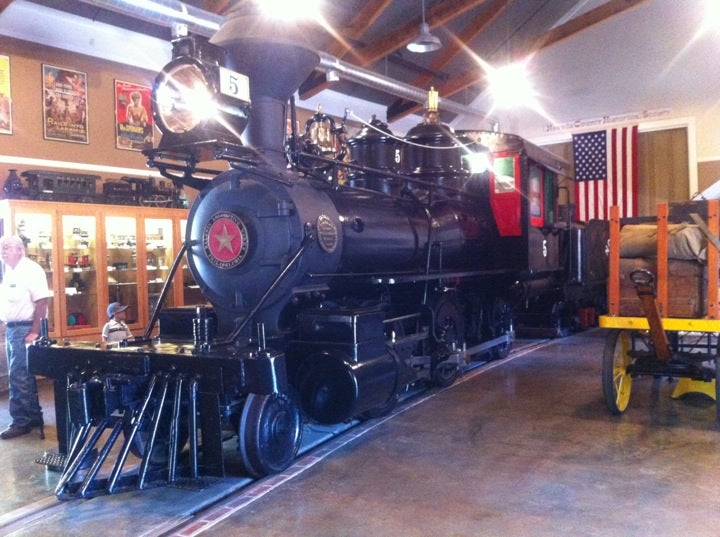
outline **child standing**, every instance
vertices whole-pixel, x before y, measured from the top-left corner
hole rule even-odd
[[[122,305],[118,302],[113,302],[108,306],[107,311],[109,320],[104,326],[102,332],[102,342],[117,342],[125,340],[132,337],[132,333],[124,321],[126,315],[125,311],[129,307],[126,305]]]

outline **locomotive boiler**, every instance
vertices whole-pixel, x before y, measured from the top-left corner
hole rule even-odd
[[[83,497],[225,474],[226,440],[237,438],[237,452],[249,475],[260,476],[284,470],[296,455],[304,422],[336,423],[379,416],[389,412],[408,388],[426,383],[449,386],[476,356],[504,357],[510,351],[517,309],[542,295],[563,301],[566,284],[584,285],[578,275],[569,223],[557,224],[558,176],[565,172],[562,161],[516,136],[484,131],[454,131],[440,121],[435,93],[431,93],[423,122],[400,138],[375,119],[344,144],[342,128],[320,111],[309,120],[303,133],[285,134],[287,121],[296,126],[292,94],[318,63],[318,55],[298,37],[267,29],[241,7],[229,27],[222,28],[210,43],[193,35],[173,42],[173,59],[157,77],[153,92],[155,122],[164,133],[158,147],[148,150],[149,163],[171,180],[199,190],[189,212],[185,243],[172,268],[178,267],[183,256],[210,305],[193,309],[157,307],[145,334],[114,349],[80,344],[56,345],[45,332],[29,352],[30,371],[54,379],[62,475],[56,491],[60,498]],[[200,162],[225,159],[230,168],[207,181]]]

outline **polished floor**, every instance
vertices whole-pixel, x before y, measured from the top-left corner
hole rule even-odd
[[[604,332],[598,329],[563,339],[476,370],[450,388],[416,398],[400,413],[375,423],[353,441],[332,452],[311,467],[242,508],[228,511],[201,534],[211,536],[306,536],[319,537],[390,536],[714,536],[720,535],[720,434],[713,400],[693,394],[677,400],[670,397],[674,386],[666,381],[639,379],[634,382],[629,410],[620,418],[611,417],[603,405],[600,373]],[[135,536],[149,532],[165,517],[188,513],[198,493],[166,488],[65,503],[62,510],[12,533],[16,535],[56,535],[105,534]],[[42,396],[49,424],[45,442],[34,434],[0,443],[0,462],[6,470],[0,478],[0,535],[4,535],[2,514],[30,505],[33,509],[55,500],[51,493],[58,476],[33,463],[34,457],[55,446],[49,389]],[[0,406],[0,419],[7,417],[5,399]]]

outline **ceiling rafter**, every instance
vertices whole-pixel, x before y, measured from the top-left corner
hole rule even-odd
[[[461,53],[465,52],[465,47],[483,32],[507,7],[511,0],[488,0],[489,5],[464,28],[449,44],[435,54],[429,66],[428,70],[421,73],[412,80],[409,84],[421,88],[429,88],[432,82],[438,83],[432,73],[440,71]],[[394,121],[422,109],[422,103],[399,98],[388,107],[387,116],[389,121]]]
[[[362,10],[358,11],[343,32],[343,37],[347,39],[342,41],[335,39],[328,45],[326,52],[335,57],[343,58],[351,48],[348,39],[352,39],[356,40],[363,36],[372,25],[392,3],[392,0],[369,0]],[[329,87],[325,74],[314,71],[303,84],[300,89],[301,99],[307,99],[312,97]]]
[[[202,0],[202,9],[220,15],[225,15],[227,12],[235,3],[231,0]]]
[[[421,21],[421,16],[417,16],[404,25],[398,28],[384,38],[361,50],[354,49],[348,52],[357,59],[356,64],[362,67],[366,67],[373,64],[386,56],[391,52],[403,47],[417,35],[419,25]],[[426,21],[431,28],[441,26],[475,8],[483,4],[487,0],[455,0],[451,2],[444,2],[436,6],[427,12]]]
[[[378,61],[392,52],[403,47],[415,37],[421,20],[421,16],[417,16],[385,37],[360,50],[354,48],[346,51],[342,58],[361,67],[366,67]],[[440,4],[427,12],[426,20],[431,28],[440,26],[483,4],[487,0],[456,0]],[[303,84],[300,89],[300,98],[304,100],[313,96],[327,87],[327,83],[324,74],[313,73]]]
[[[388,8],[392,4],[393,0],[368,0],[362,10],[358,11],[350,22],[344,28],[343,35],[353,39],[358,39],[364,35],[367,31]],[[349,43],[337,40],[327,48],[327,52],[338,57],[342,57],[350,48]]]
[[[526,47],[514,51],[513,57],[525,57],[589,28],[642,3],[647,0],[609,0],[608,2],[561,25],[546,33],[531,47]],[[441,97],[449,97],[475,84],[481,84],[480,92],[484,91],[486,84],[484,73],[472,72],[467,72],[462,75],[440,84],[438,90]],[[388,121],[394,121],[397,117],[391,117],[388,110]]]
[[[611,0],[606,3],[557,27],[545,34],[535,46],[533,50],[537,50],[547,47],[590,27],[600,23],[620,13],[633,8],[647,0]]]

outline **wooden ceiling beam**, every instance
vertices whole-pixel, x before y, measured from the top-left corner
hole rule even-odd
[[[399,48],[403,47],[417,35],[419,25],[421,21],[421,15],[410,21],[384,38],[361,50],[347,47],[341,57],[338,53],[329,53],[362,67],[366,67],[381,59]],[[443,2],[426,13],[426,20],[431,28],[442,25],[464,14],[468,11],[484,3],[487,0],[455,0],[451,2]],[[329,86],[324,77],[314,73],[303,84],[300,90],[300,99],[308,99]],[[368,8],[364,8],[361,12],[370,11],[380,8],[379,2],[373,2]],[[382,9],[386,9],[390,5],[386,2]],[[369,25],[363,29],[363,33],[368,29]],[[364,34],[359,34],[354,37],[360,37]]]
[[[429,89],[432,83],[438,83],[432,73],[440,71],[460,54],[465,51],[465,47],[481,34],[509,5],[510,0],[489,0],[489,5],[464,28],[450,43],[434,54],[428,70],[418,75],[412,80],[411,85],[421,88]],[[387,109],[388,121],[394,121],[423,109],[423,104],[401,98],[394,101]]]
[[[356,64],[362,67],[366,67],[373,64],[394,51],[404,46],[416,37],[421,20],[421,16],[417,16],[407,23],[391,33],[384,38],[361,50],[352,50],[347,53],[353,56]],[[487,0],[456,0],[439,4],[427,12],[426,21],[431,28],[441,26],[475,8],[482,4]]]
[[[536,53],[540,50],[576,34],[590,27],[603,22],[611,17],[637,6],[647,0],[609,0],[608,2],[561,25],[548,32],[535,42],[535,46],[516,50],[512,57],[523,57]],[[484,91],[486,84],[484,73],[480,72],[468,72],[463,75],[452,79],[436,88],[439,92],[441,98],[450,96],[465,89],[474,84],[481,84],[480,92]],[[417,110],[408,111],[411,107],[398,105],[392,111],[388,109],[388,121],[393,121]]]
[[[348,40],[357,40],[363,36],[372,25],[392,3],[392,0],[369,0],[362,10],[358,11],[342,32],[343,39],[333,38],[332,42],[326,47],[326,52],[331,55],[342,59],[352,47]],[[299,89],[300,99],[309,99],[330,86],[323,73],[313,72],[303,83]]]
[[[533,50],[536,51],[549,46],[578,33],[590,27],[603,22],[612,17],[629,9],[634,8],[647,0],[609,0],[608,2],[590,11],[572,19],[566,23],[550,31],[540,38]]]
[[[231,0],[202,0],[202,9],[220,15],[226,14],[228,10],[232,7],[233,3]]]

